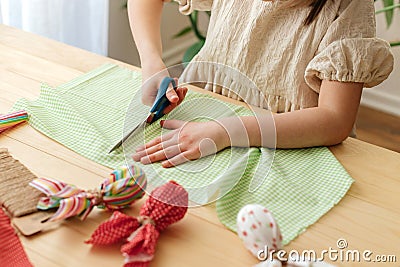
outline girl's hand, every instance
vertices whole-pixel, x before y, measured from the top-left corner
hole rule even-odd
[[[162,166],[166,168],[176,166],[185,162],[207,156],[215,153],[229,146],[230,146],[229,136],[224,127],[217,122],[213,121],[205,122],[187,122],[176,120],[167,120],[165,121],[161,121],[161,127],[172,130],[172,131],[154,139],[141,147],[137,148],[136,153],[132,156],[134,160],[143,164],[147,164],[162,161]]]
[[[157,94],[157,92],[163,78],[165,77],[169,77],[169,73],[161,59],[158,64],[153,62],[147,66],[145,64],[142,68],[142,77],[143,81],[142,88],[142,103],[149,106],[153,105]],[[187,92],[187,88],[183,87],[178,87],[176,91],[173,88],[171,83],[166,95],[171,104],[165,108],[164,113],[165,114],[169,113],[183,101]],[[177,78],[174,78],[177,85],[178,83]]]

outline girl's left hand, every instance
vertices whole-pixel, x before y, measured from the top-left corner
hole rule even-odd
[[[194,160],[209,155],[214,154],[230,145],[230,141],[229,136],[224,127],[215,121],[201,122],[188,122],[177,120],[166,120],[160,122],[161,127],[173,130],[155,139],[136,149],[136,153],[132,156],[135,161],[143,164],[147,164],[162,161],[162,166],[166,168],[175,166],[191,160]]]

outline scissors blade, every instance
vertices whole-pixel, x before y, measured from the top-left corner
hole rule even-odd
[[[140,128],[142,128],[147,122],[147,118],[146,120],[142,122],[137,125],[128,133],[108,152],[111,153],[118,148],[131,136]]]
[[[124,141],[125,141],[132,135],[133,135],[136,130],[147,123],[150,124],[155,121],[159,119],[164,115],[163,111],[170,103],[166,95],[169,86],[171,83],[175,91],[177,87],[175,80],[169,77],[165,77],[162,81],[158,90],[156,98],[154,103],[150,111],[150,115],[148,115],[145,121],[139,124],[132,130],[126,135],[124,136],[122,140],[115,145],[109,152],[110,153],[112,152],[122,145]]]

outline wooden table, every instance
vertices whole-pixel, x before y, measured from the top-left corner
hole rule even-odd
[[[400,154],[350,138],[343,143],[330,149],[356,181],[340,203],[285,248],[298,250],[313,249],[319,252],[330,247],[336,249],[336,241],[340,238],[345,238],[349,244],[348,249],[371,250],[375,254],[396,255],[398,261],[391,266],[400,266]],[[7,113],[15,101],[23,97],[33,99],[39,95],[40,84],[44,82],[52,86],[57,86],[70,80],[107,62],[113,62],[129,68],[136,68],[117,61],[12,28],[0,24],[0,113]],[[167,229],[161,236],[152,266],[251,266],[259,261],[246,251],[238,237],[223,226],[217,219],[215,208],[211,206],[190,209],[184,220]],[[0,135],[0,147],[8,148],[11,154],[39,176],[57,178],[84,188],[94,188],[111,170],[99,165],[75,153],[46,137],[27,125],[21,125]],[[111,213],[95,210],[84,223],[75,218],[66,221],[55,230],[29,237],[20,237],[31,261],[37,266],[122,266],[123,259],[116,246],[105,248],[94,248],[83,243],[99,223],[109,217]],[[128,213],[137,214],[139,205],[134,205]],[[338,263],[337,264],[348,266],[356,263]]]

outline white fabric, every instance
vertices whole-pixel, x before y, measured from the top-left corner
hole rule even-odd
[[[316,261],[315,263],[314,261],[300,260],[298,261],[288,260],[285,266],[288,267],[335,267],[335,265],[332,265],[325,262]],[[253,266],[254,267],[282,267],[282,263],[278,260],[274,259],[273,261],[268,261],[270,260],[263,261]]]
[[[15,27],[50,38],[84,49],[103,55],[107,55],[108,41],[108,0],[5,0],[0,0],[0,23]]]

